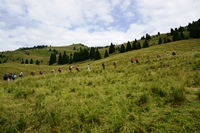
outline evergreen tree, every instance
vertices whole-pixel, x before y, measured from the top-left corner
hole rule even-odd
[[[125,46],[122,44],[120,49],[120,53],[122,53],[126,52]]]
[[[158,44],[162,44],[162,38],[160,36],[158,43]]]
[[[141,45],[140,42],[137,42],[137,49],[141,49]]]
[[[146,39],[148,42],[151,38],[152,37],[148,34],[146,34]]]
[[[98,49],[98,47],[95,52],[95,56],[94,60],[98,60],[101,59],[101,55]]]
[[[56,57],[56,53],[51,53],[49,63],[49,65],[51,65],[55,63],[56,63],[57,59]]]
[[[69,62],[69,58],[65,51],[64,51],[62,59],[62,64],[67,64]]]
[[[182,27],[180,26],[178,30],[179,32],[183,32],[184,31],[184,27]]]
[[[58,59],[58,64],[61,65],[63,60],[62,55],[60,52]]]
[[[127,44],[126,51],[131,51],[132,50],[130,42],[128,40]]]
[[[74,52],[73,57],[73,62],[77,62],[80,61],[79,54],[79,52]]]
[[[81,56],[85,57],[82,59],[86,60],[90,59],[90,56],[88,48],[84,48],[83,51],[83,55]]]
[[[73,56],[71,52],[69,60],[70,65],[72,62],[73,64]]]
[[[51,53],[49,61],[49,65],[50,65],[54,64],[53,57],[53,53]]]
[[[25,64],[28,64],[29,62],[27,58],[25,61]]]
[[[24,64],[24,59],[22,59],[21,64]]]
[[[31,57],[30,64],[33,64],[33,59]]]
[[[167,43],[167,39],[165,37],[163,41],[165,43]]]
[[[90,59],[94,59],[95,55],[95,49],[96,48],[92,47],[90,49]]]
[[[160,36],[160,32],[158,32],[158,36]]]
[[[170,34],[171,35],[175,34],[174,33],[174,31],[171,27]]]
[[[136,38],[132,45],[132,49],[135,50],[137,49],[137,41]]]
[[[104,58],[109,57],[108,51],[106,49],[105,51]]]
[[[146,39],[143,44],[143,48],[145,48],[149,47],[149,44],[147,39]]]
[[[193,38],[200,38],[200,18],[198,21],[194,22],[190,25],[190,28],[188,28],[190,32],[190,37]]]
[[[40,61],[38,60],[36,60],[36,65],[39,65],[40,63]]]
[[[141,40],[145,40],[145,37],[143,36],[142,35]]]
[[[111,54],[115,52],[115,46],[111,43],[111,44],[109,48],[109,54]]]
[[[185,39],[185,34],[184,36],[183,32],[180,33],[180,38],[183,39]]]
[[[174,33],[172,39],[174,41],[176,41],[180,40],[180,35],[177,29],[174,31]]]

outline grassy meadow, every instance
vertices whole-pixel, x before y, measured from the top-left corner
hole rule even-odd
[[[88,61],[77,64],[72,64],[74,68],[71,73],[68,69],[68,65],[56,66],[36,65],[13,63],[0,64],[2,78],[4,73],[14,72],[18,76],[20,71],[24,71],[24,76],[22,79],[18,78],[14,81],[0,81],[0,132],[5,133],[15,133],[22,132],[27,133],[42,132],[50,132],[88,133],[144,133],[148,132],[163,133],[174,133],[178,132],[182,133],[199,132],[200,130],[200,39],[193,39],[189,40],[179,41],[159,45],[155,45],[148,48],[128,52],[121,54],[115,54],[103,59],[95,61]],[[131,63],[129,59],[138,57],[139,63]],[[80,65],[80,73],[75,70],[75,65]],[[88,63],[91,67],[90,73],[85,69]],[[44,75],[38,75],[41,68],[45,71]],[[30,76],[31,70],[36,72],[36,76]],[[117,67],[115,70],[112,62],[117,61]],[[103,62],[107,65],[103,71],[101,64]],[[57,70],[61,66],[62,72],[58,74]],[[172,51],[176,51],[176,56],[171,55]],[[56,70],[55,74],[51,74],[52,69]],[[161,58],[157,58],[157,54],[161,54]],[[146,58],[150,55],[150,61]],[[170,56],[165,56],[167,52]]]

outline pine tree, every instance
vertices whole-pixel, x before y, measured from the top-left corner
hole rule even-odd
[[[21,64],[24,64],[24,59],[22,59]]]
[[[29,62],[27,58],[25,61],[25,64],[28,64]]]
[[[88,48],[84,48],[83,51],[83,55],[81,55],[85,57],[82,59],[86,60],[90,59],[90,56]]]
[[[136,50],[137,48],[137,41],[136,38],[132,45],[132,50]]]
[[[115,46],[111,43],[111,44],[109,48],[109,54],[111,54],[115,52]]]
[[[158,44],[162,44],[162,38],[160,36],[158,43]]]
[[[49,61],[49,65],[50,65],[54,64],[53,57],[53,53],[51,53]]]
[[[98,49],[98,47],[95,52],[95,56],[94,60],[98,60],[101,59],[101,55]]]
[[[174,33],[174,31],[171,27],[170,34],[171,35],[175,34]]]
[[[143,48],[145,48],[149,47],[149,44],[147,39],[146,39],[143,44]]]
[[[167,39],[165,37],[163,41],[165,43],[167,43]]]
[[[92,47],[90,49],[90,59],[94,59],[95,55],[95,49],[96,48]]]
[[[33,59],[31,57],[30,64],[33,64]]]
[[[183,32],[180,33],[180,38],[183,39],[185,39],[185,34],[184,36]]]
[[[104,58],[109,57],[108,51],[106,49],[105,51]]]
[[[67,64],[69,62],[69,58],[65,51],[64,51],[62,59],[62,64]]]
[[[140,42],[137,42],[137,49],[141,49],[141,45]]]
[[[180,35],[177,29],[174,31],[174,33],[172,39],[174,41],[176,41],[180,40]]]
[[[73,62],[77,62],[80,61],[79,56],[79,52],[74,52],[73,57]]]
[[[40,61],[38,60],[36,60],[36,65],[39,65],[40,63]]]
[[[131,51],[132,50],[130,42],[128,40],[127,44],[126,51]]]
[[[146,34],[146,39],[148,42],[151,38],[152,37],[148,34]]]
[[[73,56],[71,52],[69,60],[69,64],[73,63]]]
[[[126,52],[125,46],[122,44],[120,49],[120,53],[122,53]]]
[[[63,61],[62,56],[62,54],[60,52],[58,59],[58,64],[61,65],[62,63],[62,59]]]

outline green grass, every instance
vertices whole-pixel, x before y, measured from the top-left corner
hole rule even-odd
[[[128,52],[121,54],[115,54],[105,59],[94,61],[88,61],[79,63],[81,71],[79,72],[75,71],[69,72],[68,65],[59,66],[33,65],[24,65],[17,63],[0,64],[1,76],[6,72],[14,72],[18,74],[21,70],[26,75],[21,79],[18,78],[14,81],[9,82],[5,81],[0,81],[0,132],[72,132],[82,132],[86,133],[93,132],[103,133],[108,132],[114,133],[119,132],[180,132],[198,132],[200,129],[200,92],[200,75],[199,71],[200,61],[200,39],[173,42],[166,44],[152,46],[144,49]],[[53,75],[49,72],[53,69],[57,70],[58,66],[63,68],[62,74],[57,72]],[[139,57],[139,64],[135,63],[131,64],[130,57]],[[172,51],[176,51],[178,55],[166,57],[167,51],[170,55]],[[91,66],[91,71],[87,73],[86,66],[89,62]],[[101,62],[106,63],[106,69],[102,70]],[[45,70],[45,75],[38,75],[41,69]],[[30,76],[30,71],[37,71],[34,77]],[[117,61],[117,67],[115,70],[112,62]],[[161,54],[160,60],[155,56],[159,53]],[[146,58],[149,55],[151,57],[149,62]],[[74,67],[78,64],[73,64]]]

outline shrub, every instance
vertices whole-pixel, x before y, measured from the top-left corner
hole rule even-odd
[[[143,93],[140,97],[138,101],[138,103],[139,105],[147,103],[149,99],[147,94],[145,93]]]
[[[171,93],[172,97],[172,101],[175,102],[184,102],[186,98],[185,94],[185,90],[184,87],[178,88],[176,88],[172,87],[172,95]]]

